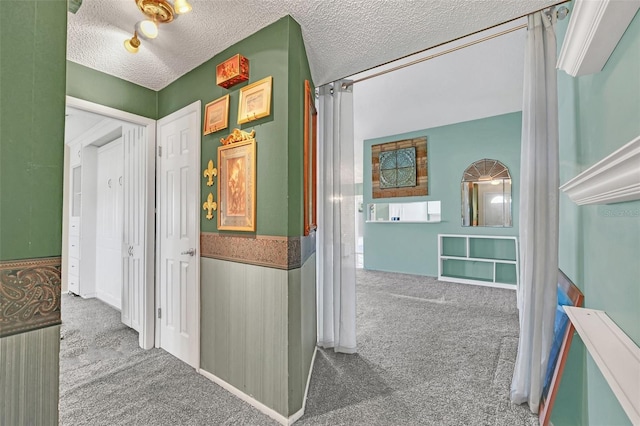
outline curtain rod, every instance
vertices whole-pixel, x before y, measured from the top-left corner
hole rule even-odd
[[[417,59],[408,63],[404,64],[358,79],[342,83],[342,88],[344,89],[356,83],[360,82],[392,72],[438,57],[455,51],[460,50],[491,39],[522,29],[527,27],[528,24],[523,24],[516,27],[505,30],[500,32],[444,51],[425,57]],[[570,2],[572,0],[564,0],[562,1],[532,12],[474,32],[468,34],[448,41],[409,55],[410,56],[428,51],[436,48],[462,39],[497,27],[523,18],[533,13],[540,12],[559,5]],[[404,58],[400,58],[393,61],[380,65],[382,66]]]

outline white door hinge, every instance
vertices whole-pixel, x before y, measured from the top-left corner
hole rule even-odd
[[[162,146],[158,146],[158,156],[161,157],[162,155]]]
[[[161,308],[158,308],[157,311],[157,318],[160,319],[161,317]]]

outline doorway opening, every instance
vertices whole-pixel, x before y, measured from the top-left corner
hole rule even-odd
[[[154,346],[155,275],[154,271],[155,223],[155,120],[67,96],[67,129],[65,137],[65,174],[63,210],[63,273],[62,280],[63,290],[87,298],[97,297],[120,311],[122,322],[139,333],[139,346],[147,350]]]

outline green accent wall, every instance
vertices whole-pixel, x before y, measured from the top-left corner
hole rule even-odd
[[[304,206],[303,199],[303,164],[304,142],[304,102],[305,92],[304,81],[309,80],[312,90],[314,89],[305,48],[301,34],[301,29],[298,23],[290,18],[289,45],[289,60],[288,67],[289,71],[288,92],[288,137],[288,200],[289,204],[288,225],[288,236],[302,235],[303,227]]]
[[[158,92],[119,78],[76,63],[71,61],[67,61],[67,95],[149,118],[157,119],[157,112]]]
[[[220,139],[227,136],[234,128],[256,132],[257,182],[256,234],[276,236],[298,236],[302,234],[302,108],[304,90],[304,79],[311,79],[299,25],[290,16],[283,18],[223,51],[163,89],[159,93],[159,118],[164,117],[197,100],[202,101],[203,117],[206,104],[225,95],[230,94],[229,128],[202,137],[202,170],[206,168],[209,159],[213,159],[217,168],[217,148],[221,145]],[[269,76],[273,76],[271,115],[242,125],[237,124],[240,88]],[[241,54],[249,60],[250,79],[227,90],[215,84],[215,66],[236,54]],[[206,232],[217,232],[216,217],[209,221],[201,214],[201,231]],[[204,178],[201,183],[202,203],[212,190],[217,201],[217,180],[213,187],[207,187]]]
[[[369,269],[432,276],[437,276],[437,234],[448,234],[501,235],[518,236],[519,174],[520,170],[521,112],[508,114],[364,141],[363,176],[363,197],[364,211],[360,214],[366,214],[368,203],[414,202],[419,201],[441,201],[441,214],[442,222],[425,224],[365,223],[364,234],[364,268]],[[485,158],[497,159],[508,167],[512,177],[513,227],[503,228],[481,227],[461,227],[461,181],[464,170],[474,162]],[[372,199],[371,145],[411,138],[427,136],[428,186],[429,196]]]
[[[60,256],[61,250],[64,136],[67,2],[63,1],[0,1],[0,260],[12,260]],[[58,421],[58,390],[60,326],[53,326],[0,339],[0,424],[40,424],[55,425]]]
[[[0,131],[0,260],[7,260],[55,256],[60,256],[61,250],[64,137],[66,27],[66,1],[1,1],[0,6]]]
[[[311,80],[310,72],[299,24],[287,16],[222,52],[160,91],[158,96],[159,117],[164,117],[198,100],[202,101],[203,115],[206,104],[228,93],[230,97],[229,128],[202,137],[201,163],[204,170],[211,158],[217,165],[217,149],[220,145],[220,138],[225,137],[235,128],[256,131],[257,187],[257,235],[301,237],[303,230],[302,192],[304,80]],[[201,258],[201,368],[225,381],[286,417],[301,409],[316,342],[315,256],[311,256],[302,267],[288,271],[208,258]],[[237,124],[239,94],[241,88],[269,76],[273,77],[271,115],[243,125]],[[251,79],[228,90],[215,85],[215,66],[237,53],[249,59]],[[216,215],[210,222],[201,211],[201,228],[202,232],[217,232]],[[217,180],[213,187],[207,187],[204,177],[201,182],[202,203],[212,191],[217,201]]]
[[[560,196],[560,267],[585,294],[585,307],[606,311],[609,316],[636,344],[640,344],[640,294],[638,278],[640,274],[640,201],[603,205],[576,206],[561,191]],[[560,182],[564,183],[633,139],[640,133],[640,15],[636,15],[601,72],[575,78],[558,71],[560,142]],[[577,424],[586,425],[628,425],[630,422],[591,357],[583,348],[581,340],[576,338],[579,356],[570,357],[558,392],[563,403],[555,405],[551,421],[557,426]],[[567,23],[558,23],[559,47],[566,31]]]

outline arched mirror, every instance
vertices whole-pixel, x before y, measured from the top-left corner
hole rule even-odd
[[[511,203],[512,197],[510,173],[506,166],[499,161],[491,159],[482,159],[471,164],[464,172],[461,185],[462,205],[462,226],[512,227],[512,212]]]

